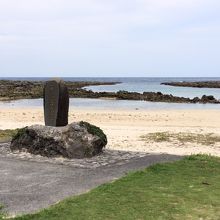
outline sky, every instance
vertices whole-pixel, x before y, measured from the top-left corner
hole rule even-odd
[[[220,76],[220,0],[76,0],[0,0],[0,77],[43,77],[69,76],[74,77],[112,77],[119,76],[123,77],[136,76],[152,77],[157,76],[189,76],[193,77]]]

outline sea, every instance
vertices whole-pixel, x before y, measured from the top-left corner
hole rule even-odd
[[[220,77],[153,77],[63,77],[62,79],[66,81],[87,81],[110,82],[121,82],[114,85],[109,85],[89,86],[84,89],[91,90],[97,92],[105,91],[110,92],[116,92],[120,90],[123,90],[131,92],[161,92],[164,94],[171,94],[175,96],[194,98],[195,97],[201,97],[204,95],[213,95],[215,98],[220,100],[220,89],[212,88],[200,88],[178,87],[169,86],[165,85],[161,85],[162,82],[169,82],[173,81],[178,82],[185,81],[189,82],[200,81],[220,81]],[[136,109],[134,110],[155,109],[220,109],[220,104],[198,104],[176,103],[150,102],[143,101],[123,100],[95,99],[70,98],[70,108],[78,108],[111,109]],[[43,99],[23,99],[14,101],[0,102],[0,108],[9,107],[14,108],[18,107],[22,108],[31,107],[43,107]],[[45,81],[51,78],[40,78],[36,77],[32,78],[23,78],[1,78],[0,79],[19,80],[38,80]]]

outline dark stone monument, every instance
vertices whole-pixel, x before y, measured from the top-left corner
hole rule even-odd
[[[63,81],[57,80],[46,81],[44,88],[44,110],[45,126],[41,125],[34,125],[18,130],[17,134],[13,138],[11,142],[10,149],[13,151],[28,152],[32,154],[40,155],[50,157],[62,156],[68,158],[80,158],[91,157],[101,153],[107,142],[107,137],[101,129],[93,125],[83,121],[68,124],[69,98],[68,90]]]
[[[47,81],[44,86],[44,93],[43,98],[44,96],[44,113],[45,125],[48,126],[55,126],[53,127],[65,126],[68,124],[68,120],[69,102],[69,95],[68,90],[66,86],[62,80],[50,80],[52,81]]]

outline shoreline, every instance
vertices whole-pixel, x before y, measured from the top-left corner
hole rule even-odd
[[[71,108],[69,114],[69,123],[83,120],[91,123],[101,128],[106,134],[108,138],[108,142],[107,149],[138,152],[153,153],[163,153],[181,155],[186,155],[203,153],[220,156],[220,142],[213,145],[203,145],[195,143],[188,143],[182,144],[175,141],[167,142],[147,142],[140,137],[151,133],[164,132],[168,132],[176,134],[182,132],[193,134],[208,134],[212,133],[216,135],[220,136],[220,110],[140,110],[123,110],[113,109],[103,110],[99,109]],[[12,109],[10,108],[0,109],[0,129],[12,129],[27,126],[34,124],[44,124],[43,111],[42,107],[35,108],[31,107],[26,109],[18,108]]]
[[[143,93],[135,92],[131,92],[120,90],[116,92],[95,92],[91,90],[85,89],[86,86],[111,85],[118,84],[122,82],[74,82],[66,81],[65,83],[68,88],[70,98],[90,98],[94,99],[99,98],[115,99],[120,100],[131,100],[153,102],[176,103],[208,104],[206,103],[215,104],[220,104],[220,100],[216,99],[213,95],[204,95],[200,98],[201,97],[196,97],[190,98],[175,96],[171,94],[164,94],[161,92],[141,92]],[[43,97],[43,88],[44,82],[40,81],[20,81],[0,80],[0,100],[5,101],[24,99],[24,98],[28,99],[41,98]]]
[[[209,110],[220,110],[220,105],[213,104],[209,103],[210,104],[194,103],[175,103],[155,102],[151,102],[140,100],[124,100],[100,98],[95,99],[87,98],[70,98],[70,109],[84,109],[88,111],[91,109],[96,110],[107,110],[111,109],[127,111],[133,110],[138,111],[145,111],[168,110],[204,110],[202,109]],[[23,109],[28,108],[42,108],[43,104],[43,99],[42,98],[38,99],[26,99],[6,101],[0,101],[0,108],[3,109],[11,108],[14,109],[19,108]]]

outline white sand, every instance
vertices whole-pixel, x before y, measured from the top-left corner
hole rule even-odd
[[[186,155],[198,153],[205,153],[220,156],[220,144],[216,144],[212,146],[206,146],[193,143],[189,143],[182,145],[179,142],[173,143],[164,142],[160,143],[148,143],[141,139],[139,136],[154,132],[163,131],[175,132],[212,133],[220,135],[220,110],[163,110],[151,111],[147,110],[143,111],[137,110],[113,110],[75,109],[70,109],[69,122],[84,120],[94,124],[102,128],[108,137],[108,143],[107,148],[111,149],[135,151],[154,153],[166,153],[180,155]],[[7,109],[5,108],[0,111],[0,129],[15,128],[35,124],[43,124],[43,112],[42,108],[33,108]]]

